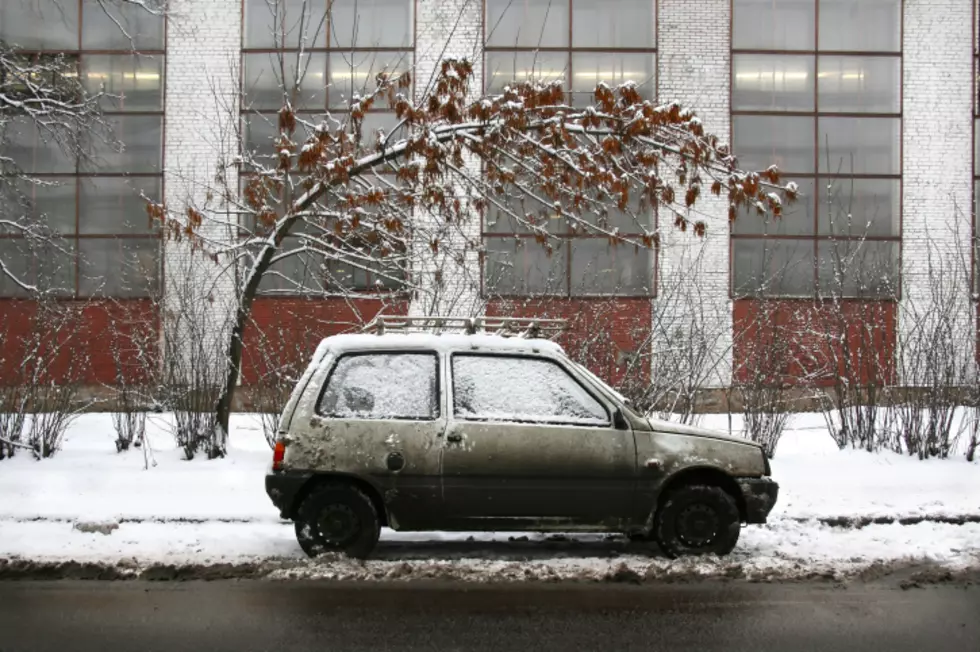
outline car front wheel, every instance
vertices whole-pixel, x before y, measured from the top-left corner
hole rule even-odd
[[[654,530],[657,541],[664,553],[672,558],[690,555],[726,555],[732,551],[739,538],[741,522],[739,511],[733,497],[721,487],[706,485],[687,485],[671,491],[658,511],[654,526]]]
[[[373,502],[361,489],[349,484],[332,483],[316,486],[305,498],[298,509],[295,527],[297,539],[304,552],[311,558],[329,552],[345,553],[349,556],[362,559],[368,557],[377,544],[380,534],[380,521]]]

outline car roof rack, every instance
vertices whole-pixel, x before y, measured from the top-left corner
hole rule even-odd
[[[553,319],[510,317],[482,317],[414,316],[378,315],[363,328],[362,332],[382,335],[388,332],[431,332],[435,334],[446,332],[461,331],[469,335],[481,333],[493,334],[508,337],[540,338],[558,333],[566,329],[567,323],[565,319]]]

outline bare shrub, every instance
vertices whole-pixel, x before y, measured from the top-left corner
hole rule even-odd
[[[147,322],[146,316],[139,313],[133,314],[123,309],[118,317],[110,321],[110,351],[114,366],[114,383],[112,387],[115,403],[111,418],[117,437],[115,441],[117,452],[127,451],[131,446],[141,447],[145,442],[147,412],[151,401],[147,393],[147,385],[153,384],[159,375],[156,353],[159,347],[156,328]]]
[[[756,322],[739,333],[742,363],[735,371],[732,393],[740,406],[744,421],[744,432],[749,439],[762,445],[767,457],[772,458],[791,415],[786,404],[788,393],[792,386],[788,377],[788,370],[792,360],[790,345],[785,333],[776,326],[774,318],[775,307],[764,300],[759,302]]]
[[[249,349],[248,354],[254,360],[258,373],[254,383],[248,389],[250,400],[259,412],[264,436],[270,447],[274,447],[277,436],[279,419],[293,389],[303,372],[313,349],[308,344],[314,336],[307,331],[301,335],[280,326],[276,326],[262,330],[253,322],[257,332],[258,343]]]
[[[220,394],[227,367],[221,339],[225,324],[219,311],[211,310],[213,292],[195,285],[193,273],[177,273],[169,284],[163,311],[163,362],[161,389],[161,403],[174,413],[173,434],[186,459],[191,460],[201,452],[209,459],[223,457],[226,453],[227,433],[218,423],[215,413],[215,406]]]

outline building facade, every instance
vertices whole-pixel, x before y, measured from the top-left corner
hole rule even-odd
[[[607,378],[655,374],[686,365],[706,365],[699,384],[724,388],[753,355],[743,336],[765,326],[793,341],[792,372],[801,377],[834,375],[823,311],[843,316],[845,338],[864,327],[887,358],[906,335],[921,328],[920,307],[935,301],[937,283],[952,291],[946,308],[971,358],[976,346],[975,201],[980,195],[980,109],[977,102],[978,12],[975,0],[307,0],[171,0],[167,21],[121,5],[113,17],[88,0],[10,0],[0,4],[0,40],[30,57],[63,56],[75,61],[81,80],[121,96],[103,107],[125,148],[70,161],[39,134],[10,122],[7,153],[22,169],[47,182],[30,188],[31,210],[48,215],[71,245],[58,262],[22,252],[15,234],[0,233],[0,257],[27,278],[51,266],[65,301],[85,302],[82,346],[90,348],[89,383],[112,383],[116,367],[100,333],[117,321],[153,330],[175,279],[213,277],[213,268],[179,243],[165,240],[145,214],[145,198],[203,203],[206,185],[241,148],[270,146],[281,99],[275,62],[304,62],[298,112],[311,117],[340,107],[377,70],[412,70],[417,99],[442,58],[466,57],[475,63],[474,85],[492,94],[514,79],[564,79],[571,104],[588,103],[596,82],[636,81],[642,96],[654,101],[677,100],[698,112],[708,130],[731,144],[746,170],[777,165],[802,191],[778,221],[746,211],[730,224],[727,199],[706,196],[696,209],[709,228],[704,239],[679,231],[652,211],[646,223],[622,222],[621,233],[658,233],[655,249],[612,248],[604,239],[572,233],[556,223],[554,252],[523,244],[532,236],[491,211],[478,217],[414,280],[439,286],[439,292],[403,294],[362,270],[330,270],[342,287],[290,291],[310,268],[285,266],[268,279],[256,304],[249,349],[269,335],[296,343],[357,327],[379,311],[558,316],[572,320],[569,348],[603,353],[592,361]],[[235,280],[223,277],[200,285],[207,319],[221,320],[234,306]],[[33,307],[23,291],[0,278],[0,316],[14,331]],[[370,116],[369,127],[391,126],[394,116],[382,110]],[[696,340],[700,363],[675,352]],[[252,358],[243,380],[253,383],[263,365]],[[463,245],[468,240],[482,243],[480,253]]]

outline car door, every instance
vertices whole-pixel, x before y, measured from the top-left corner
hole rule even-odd
[[[461,352],[451,354],[448,365],[451,403],[442,461],[442,479],[447,518],[457,527],[495,527],[508,528],[614,524],[629,516],[635,475],[635,445],[630,429],[616,429],[611,407],[558,361],[545,357]]]
[[[381,491],[395,527],[424,528],[436,522],[442,503],[439,487],[439,460],[446,421],[445,409],[440,395],[441,361],[434,351],[368,351],[345,353],[334,361],[316,403],[316,417],[309,426],[315,431],[311,440],[318,443],[316,470],[354,475],[366,479]]]

